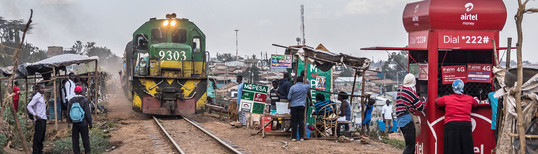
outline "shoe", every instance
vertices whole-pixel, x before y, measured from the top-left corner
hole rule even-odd
[[[296,139],[292,139],[291,142],[296,142],[297,140]]]
[[[304,139],[300,139],[301,142],[305,140]]]

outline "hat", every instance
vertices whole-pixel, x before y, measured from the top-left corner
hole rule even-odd
[[[416,82],[415,80],[415,76],[413,74],[409,73],[410,74],[405,75],[403,83],[404,88],[405,87],[411,87],[409,88],[415,87]]]
[[[463,93],[464,83],[462,80],[458,79],[454,81],[453,81],[452,85],[453,91],[457,94],[461,94]]]
[[[82,88],[80,86],[76,86],[74,91],[75,93],[79,93],[82,92]]]

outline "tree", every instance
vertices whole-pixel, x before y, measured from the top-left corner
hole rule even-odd
[[[398,52],[393,52],[390,54],[389,55],[388,60],[382,65],[381,70],[385,75],[386,79],[396,80],[396,73],[400,71],[401,70],[408,70],[408,68],[406,64],[408,63],[408,56],[406,52],[402,51]]]
[[[0,17],[0,67],[9,66],[13,65],[13,60],[12,56],[15,51],[15,48],[18,47],[21,41],[23,32],[26,25],[23,20],[6,20],[2,17]],[[46,52],[36,47],[29,43],[24,42],[22,46],[21,50],[19,54],[19,62],[22,63],[31,62],[35,62],[46,58]],[[30,24],[29,29],[30,29],[34,26]]]
[[[353,77],[354,71],[354,69],[350,67],[346,67],[348,68],[344,68],[342,72],[340,73],[340,77]]]
[[[538,12],[538,8],[533,8],[527,9],[526,6],[529,0],[525,0],[522,3],[522,0],[518,0],[518,9],[515,18],[517,32],[518,38],[516,45],[517,51],[517,77],[516,94],[515,96],[516,100],[517,122],[519,136],[520,142],[520,153],[526,153],[525,131],[523,125],[523,118],[521,104],[521,94],[522,82],[523,78],[522,76],[523,72],[522,59],[522,50],[523,38],[522,25],[523,17],[525,13],[534,13]]]
[[[75,52],[77,54],[82,54],[82,50],[84,47],[84,46],[81,41],[77,40],[73,46],[72,47],[72,48]]]
[[[217,60],[220,61],[226,62],[233,61],[234,61],[234,59],[231,54],[232,53],[226,53],[222,54],[217,54]]]
[[[248,67],[246,70],[239,74],[245,79],[252,80],[250,79],[254,80],[249,82],[254,83],[254,81],[259,81],[260,79],[260,69],[254,65],[252,67]]]

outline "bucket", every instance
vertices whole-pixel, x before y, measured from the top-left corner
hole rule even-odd
[[[288,108],[288,103],[284,102],[276,102],[276,113],[279,114],[289,114],[290,112],[290,110]]]
[[[269,124],[270,125],[266,125],[268,126],[264,128],[264,131],[271,131],[272,125],[272,124],[268,122],[272,121],[271,120],[271,117],[263,116],[261,116],[261,120],[262,119],[260,123],[262,125],[259,127],[263,127],[265,124],[269,123]]]

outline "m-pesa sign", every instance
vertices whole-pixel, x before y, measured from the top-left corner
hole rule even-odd
[[[491,49],[493,45],[492,44],[491,40],[496,38],[496,32],[492,31],[450,31],[447,30],[443,31],[438,31],[438,48],[443,49]]]

